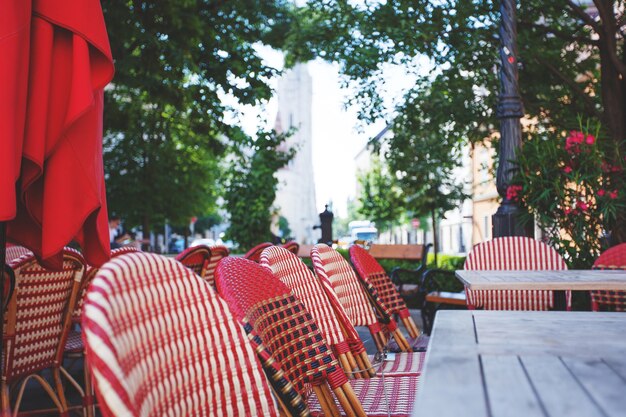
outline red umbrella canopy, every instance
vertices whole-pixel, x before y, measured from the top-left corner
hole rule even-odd
[[[99,0],[65,0],[61,2],[11,0],[7,11],[0,19],[0,53],[16,65],[0,66],[0,87],[3,93],[0,121],[2,140],[0,151],[0,221],[7,221],[7,236],[11,240],[27,247],[50,265],[60,264],[62,248],[74,238],[80,244],[88,264],[99,265],[109,259],[109,236],[102,155],[102,132],[103,90],[112,78],[114,71],[108,38]]]

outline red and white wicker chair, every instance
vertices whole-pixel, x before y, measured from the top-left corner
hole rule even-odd
[[[3,337],[4,350],[2,372],[2,403],[3,415],[11,415],[11,407],[15,416],[19,410],[26,385],[31,379],[37,380],[48,394],[61,414],[65,415],[68,409],[60,374],[65,344],[71,324],[71,313],[78,294],[85,269],[84,259],[76,250],[66,248],[63,252],[62,270],[52,271],[41,266],[32,254],[19,257],[8,264],[13,272],[15,279],[15,290],[9,301],[4,317],[5,323],[5,333]],[[47,369],[51,370],[54,382],[54,389],[39,373]],[[14,406],[10,406],[10,391],[15,387],[18,391]]]
[[[243,258],[228,258],[218,265],[216,280],[218,291],[227,302],[234,313],[242,316],[254,329],[279,363],[294,386],[304,395],[309,394],[307,388],[311,385],[316,395],[309,397],[309,405],[314,415],[319,415],[320,410],[327,416],[339,416],[338,403],[346,416],[409,416],[414,402],[418,381],[416,377],[378,378],[348,380],[331,350],[322,336],[315,321],[306,308],[288,288],[266,268]]]
[[[273,244],[269,242],[264,242],[255,246],[248,251],[243,257],[246,259],[248,259],[258,263],[260,260],[261,254],[263,251],[265,249],[273,246]]]
[[[96,275],[99,269],[98,267],[87,266],[84,278],[83,278],[72,314],[72,327],[68,335],[64,350],[64,357],[70,361],[70,365],[59,368],[62,374],[80,394],[83,401],[84,414],[88,417],[95,416],[95,400],[89,368],[84,362],[84,345],[80,326],[83,307],[89,285]],[[83,361],[83,387],[70,375],[69,370],[76,361]],[[131,246],[125,246],[111,250],[111,259],[124,254],[137,252],[140,250]]]
[[[201,277],[215,289],[215,270],[219,261],[225,257],[229,256],[229,250],[226,246],[222,245],[213,245],[209,247],[211,254],[209,262],[205,271],[205,275]]]
[[[350,257],[358,276],[379,316],[387,325],[389,331],[393,332],[395,340],[402,351],[415,350],[426,350],[428,343],[428,337],[422,334],[411,316],[406,304],[393,283],[381,265],[363,248],[357,245],[352,245],[349,250]],[[389,313],[398,315],[408,332],[411,339],[406,341],[398,329],[393,329]]]
[[[555,250],[544,243],[531,238],[519,236],[515,237],[500,237],[475,245],[467,257],[464,266],[465,270],[566,270],[567,266],[563,259]],[[554,303],[554,296],[552,291],[530,290],[509,290],[505,291],[491,290],[470,290],[466,288],[467,305],[469,309],[482,308],[488,310],[548,310],[552,308]],[[567,291],[566,295],[568,307],[570,305],[571,293]]]
[[[297,255],[282,247],[273,246],[264,250],[260,259],[261,266],[268,268],[280,281],[284,283],[303,304],[311,314],[318,325],[322,334],[331,347],[345,372],[350,375],[354,372],[355,377],[369,377],[368,371],[373,369],[362,342],[353,326],[345,319],[349,326],[341,325],[339,315],[346,316],[341,305],[335,300],[329,300],[325,293],[321,283],[314,275],[312,271],[299,259]],[[337,305],[333,306],[331,301],[335,301]]]
[[[207,269],[211,259],[211,251],[209,247],[204,245],[197,245],[199,246],[190,247],[186,249],[177,256],[176,255],[176,260],[180,262],[195,273],[197,275],[204,278]]]
[[[626,291],[611,291],[603,290],[601,291],[591,291],[592,311],[626,311]],[[593,269],[626,270],[626,242],[610,248],[602,253],[594,262]]]
[[[299,249],[300,249],[300,245],[297,242],[293,241],[289,241],[281,245],[284,248],[296,255],[298,255]]]
[[[25,247],[17,245],[11,245],[6,247],[5,258],[6,262],[8,263],[22,256],[33,254],[30,250]]]
[[[353,269],[346,259],[339,252],[324,244],[318,244],[311,249],[311,257],[317,277],[320,281],[325,292],[334,307],[337,303],[342,307],[337,317],[346,329],[354,329],[354,326],[363,326],[368,328],[379,351],[383,351],[387,344],[386,336],[382,330],[382,325],[378,320],[371,304]],[[426,352],[403,352],[396,355],[394,361],[384,361],[378,371],[379,375],[384,374],[389,376],[404,375],[416,375],[421,373]],[[387,312],[392,323],[389,327],[397,329],[395,322]],[[353,350],[352,339],[348,339]]]
[[[133,253],[117,257],[103,266],[90,285],[84,307],[83,324],[87,360],[91,365],[102,416],[221,416],[226,415],[277,416],[278,412],[272,398],[270,389],[254,351],[243,329],[233,318],[226,305],[204,281],[175,260],[149,253]]]

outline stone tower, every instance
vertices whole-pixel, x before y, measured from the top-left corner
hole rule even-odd
[[[275,130],[286,132],[292,128],[298,129],[287,141],[287,145],[291,147],[295,146],[297,150],[295,157],[287,166],[279,170],[277,174],[279,182],[275,204],[278,209],[279,215],[287,219],[294,238],[299,243],[316,243],[319,232],[315,232],[312,227],[320,222],[316,209],[316,205],[312,158],[312,80],[306,64],[298,64],[292,69],[287,71],[278,83],[278,111]]]

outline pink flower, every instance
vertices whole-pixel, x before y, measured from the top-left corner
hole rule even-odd
[[[573,211],[569,208],[565,208],[564,210],[564,214],[567,215],[568,215]]]
[[[572,167],[570,166],[565,166],[563,170],[564,172],[568,174],[572,172]]]
[[[614,199],[616,199],[618,196],[618,191],[616,190],[609,192],[609,198]]]
[[[587,203],[584,202],[579,200],[578,202],[577,200],[577,204],[576,204],[579,209],[584,212],[585,211],[587,211],[589,207]]]
[[[603,189],[599,189],[596,194],[600,197],[603,197],[605,195],[606,191]]]
[[[585,137],[583,133],[579,131],[571,131],[569,136],[566,139],[565,150],[570,151],[574,153],[580,153],[579,145],[585,141]]]
[[[593,145],[595,142],[595,137],[592,135],[587,135],[585,142],[589,145]]]
[[[509,185],[506,192],[506,198],[509,200],[514,201],[518,201],[518,195],[522,190],[522,186],[520,185]]]

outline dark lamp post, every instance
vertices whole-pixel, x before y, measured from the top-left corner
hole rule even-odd
[[[516,14],[516,0],[502,0],[500,8],[501,14],[500,39],[501,43],[500,52],[501,67],[500,72],[500,78],[501,86],[497,111],[497,116],[501,122],[500,148],[496,182],[498,192],[502,199],[501,205],[492,217],[493,231],[493,237],[512,236],[529,236],[532,231],[522,227],[519,222],[520,209],[516,202],[507,198],[507,189],[517,168],[514,162],[516,153],[521,145],[521,128],[520,119],[524,114],[523,107],[518,87],[518,74]]]

